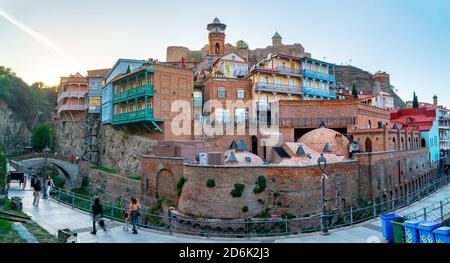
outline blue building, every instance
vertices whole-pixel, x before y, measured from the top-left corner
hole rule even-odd
[[[303,90],[305,99],[336,99],[336,95],[335,86],[336,82],[335,77],[335,65],[330,63],[306,57],[302,57],[302,62]]]
[[[87,71],[88,85],[87,101],[86,99],[88,113],[93,114],[101,114],[101,102],[102,90],[104,79],[106,75],[110,69],[101,69],[97,70],[91,70]]]
[[[113,87],[111,81],[120,74],[125,74],[128,70],[132,71],[140,67],[148,61],[143,60],[125,59],[117,59],[117,61],[105,76],[105,85],[102,90],[101,94],[102,102],[102,124],[112,124],[113,104]]]

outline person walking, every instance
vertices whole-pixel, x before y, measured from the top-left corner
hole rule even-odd
[[[132,231],[134,233],[132,234],[137,234],[137,229],[136,224],[137,226],[137,219],[140,215],[139,209],[140,211],[141,207],[141,206],[137,199],[134,197],[131,198],[131,202],[129,205],[129,215],[130,215],[133,227]]]
[[[103,218],[103,208],[100,202],[100,200],[101,199],[97,198],[94,200],[94,204],[92,209],[93,223],[93,229],[91,232],[91,234],[96,234],[96,222],[99,222],[100,228],[101,226],[105,233],[107,232]]]
[[[51,177],[52,176],[47,176],[46,185],[46,198],[49,199],[50,199],[50,194],[51,190],[55,187],[53,180]]]
[[[35,177],[34,181],[32,185],[34,191],[33,196],[34,194],[33,205],[34,206],[38,206],[39,204],[40,198],[40,194],[42,190],[42,183],[39,177]]]

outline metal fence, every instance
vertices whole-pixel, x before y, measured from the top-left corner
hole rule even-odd
[[[357,224],[377,217],[381,214],[399,209],[409,205],[433,193],[449,183],[449,176],[443,176],[433,181],[416,191],[391,200],[369,202],[369,205],[361,208],[355,208],[351,207],[348,211],[330,212],[323,215],[315,215],[308,217],[297,217],[257,218],[226,220],[216,219],[194,218],[180,214],[175,210],[167,214],[147,208],[143,209],[138,225],[143,228],[159,230],[167,232],[209,237],[230,237],[239,238],[285,236],[320,231],[323,217],[328,229],[333,229]],[[55,188],[51,194],[54,199],[69,206],[88,212],[92,211],[93,199],[64,189]],[[438,204],[428,207],[419,212],[407,216],[410,218],[421,218],[430,220],[443,219],[450,211],[450,197]],[[113,203],[103,205],[104,216],[113,220],[124,222],[123,214],[127,209],[125,205],[119,206]]]

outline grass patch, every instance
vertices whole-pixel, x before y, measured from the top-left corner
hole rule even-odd
[[[125,176],[128,178],[133,180],[140,181],[142,180],[142,176]]]
[[[0,219],[0,243],[25,243],[25,242],[16,231],[12,229],[13,222],[8,221]],[[23,224],[32,235],[36,238],[39,243],[57,243],[57,238],[49,233],[35,222],[29,219],[26,224]],[[11,210],[10,205],[10,201],[6,201],[3,206],[0,206],[0,211],[12,213],[23,216],[28,216],[23,211],[19,211]],[[9,216],[4,215],[5,218]]]
[[[102,171],[108,173],[115,174],[118,172],[114,169],[111,169],[106,167],[100,166],[91,166],[92,169],[94,169]]]

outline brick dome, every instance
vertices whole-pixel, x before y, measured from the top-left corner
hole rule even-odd
[[[350,142],[347,138],[340,133],[331,129],[325,128],[318,128],[305,134],[297,141],[306,145],[313,150],[319,153],[327,152],[329,149],[329,153],[333,153],[339,156],[343,156],[348,157],[349,155],[348,146]]]

